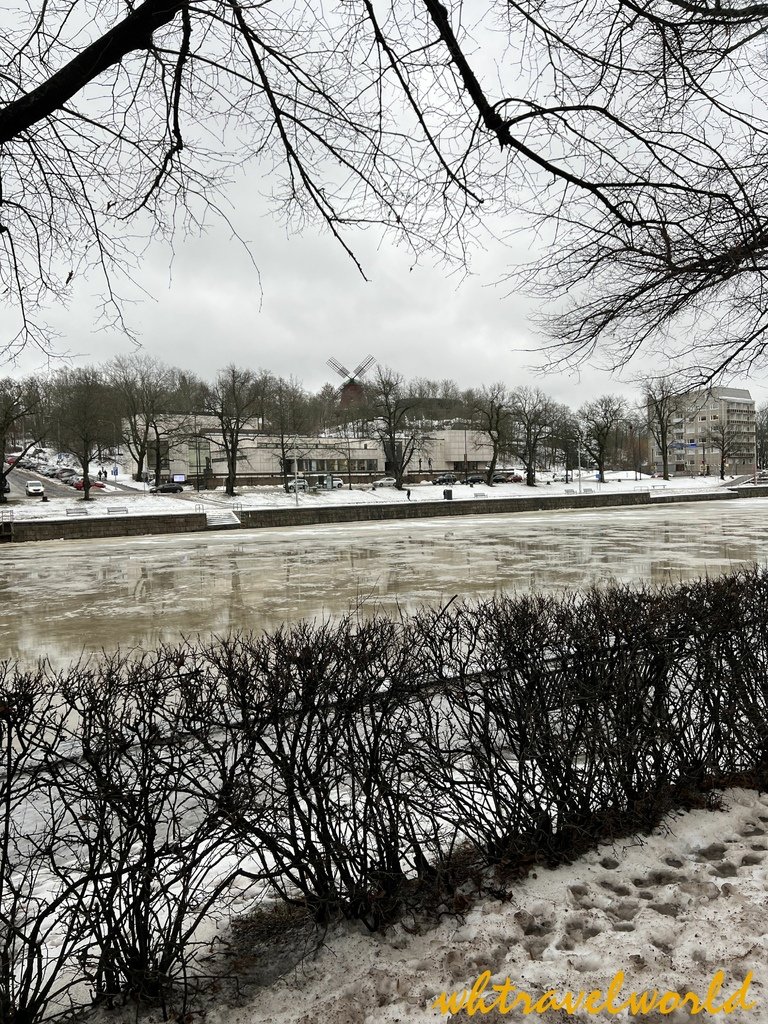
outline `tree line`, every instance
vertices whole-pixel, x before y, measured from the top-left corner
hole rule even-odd
[[[38,444],[46,444],[74,457],[82,467],[85,500],[90,497],[89,465],[126,448],[135,464],[137,480],[149,475],[160,483],[164,451],[176,444],[198,445],[202,437],[216,446],[225,464],[226,492],[234,495],[245,434],[257,430],[277,439],[276,451],[285,488],[297,438],[317,436],[334,439],[336,451],[350,459],[353,442],[369,437],[383,448],[388,468],[400,488],[416,461],[429,458],[430,433],[443,428],[465,429],[469,436],[468,460],[480,440],[490,454],[484,472],[490,486],[498,466],[511,460],[524,466],[526,485],[535,487],[537,469],[543,466],[563,467],[567,479],[577,465],[594,466],[601,481],[608,466],[635,472],[648,468],[647,445],[652,439],[662,452],[664,477],[668,479],[673,420],[678,414],[677,393],[666,379],[648,380],[636,406],[614,393],[601,395],[574,409],[553,399],[538,387],[511,387],[501,382],[463,390],[452,380],[409,379],[380,364],[352,396],[330,383],[311,393],[296,378],[283,378],[272,372],[228,365],[211,382],[141,352],[98,365],[62,369],[47,378],[0,379],[0,450],[6,454],[12,445],[20,458]],[[709,429],[711,448],[720,452],[721,473],[742,442],[736,431],[724,424]],[[758,451],[768,456],[768,412],[763,409],[758,417]],[[2,483],[14,467],[3,463]]]

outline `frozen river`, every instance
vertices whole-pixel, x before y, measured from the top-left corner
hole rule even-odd
[[[7,545],[0,548],[0,658],[10,657],[29,664],[44,655],[60,666],[85,651],[139,648],[197,633],[206,637],[233,629],[268,629],[286,621],[340,615],[356,609],[390,611],[446,601],[455,595],[477,597],[507,590],[563,591],[607,580],[663,582],[725,572],[734,567],[768,560],[768,499],[742,499],[737,501],[696,503],[652,508],[571,511],[251,531],[223,531],[170,536]]]

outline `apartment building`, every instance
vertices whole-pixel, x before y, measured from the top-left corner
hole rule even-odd
[[[687,475],[719,475],[722,460],[726,475],[736,476],[755,472],[755,403],[748,390],[728,387],[714,387],[687,393],[676,399],[669,440],[669,472]],[[654,440],[651,444],[651,462],[659,472],[662,467],[662,452]]]

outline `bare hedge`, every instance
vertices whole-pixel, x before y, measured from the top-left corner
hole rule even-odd
[[[29,673],[5,662],[0,668],[0,1020],[30,1024],[88,1001],[143,999],[182,1007],[209,918],[225,914],[234,892],[300,904],[323,924],[343,916],[379,930],[409,907],[448,904],[462,877],[458,862],[522,872],[533,863],[560,863],[601,839],[653,826],[671,805],[691,805],[714,788],[736,782],[763,787],[768,777],[768,573],[758,570],[677,586],[603,589],[566,597],[517,596],[420,612],[409,618],[311,624],[160,649],[131,660],[118,654],[58,672],[43,663]]]

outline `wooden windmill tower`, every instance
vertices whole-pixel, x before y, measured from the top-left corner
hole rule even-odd
[[[340,404],[342,408],[360,404],[363,398],[363,389],[361,381],[365,374],[375,362],[375,358],[370,354],[351,372],[333,357],[328,359],[327,364],[345,381],[340,390]]]

